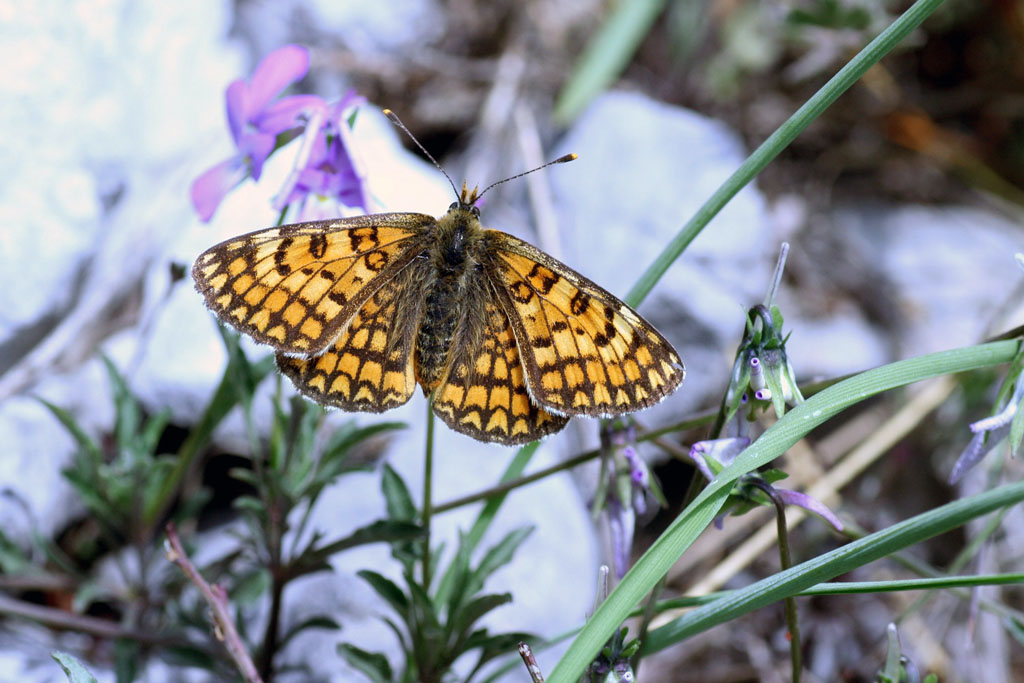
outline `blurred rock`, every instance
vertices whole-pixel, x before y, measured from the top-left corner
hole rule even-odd
[[[885,294],[897,313],[895,323],[883,332],[897,343],[897,357],[909,357],[978,343],[986,336],[1024,322],[1019,306],[1021,288],[1024,284],[1024,274],[1014,260],[1014,253],[1024,251],[1019,222],[981,208],[958,206],[912,206],[869,205],[841,207],[834,215],[835,228],[847,244],[862,259],[874,265],[885,277]],[[1017,314],[1008,321],[997,319],[1015,310]]]

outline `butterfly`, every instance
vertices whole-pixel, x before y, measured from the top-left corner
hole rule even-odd
[[[196,258],[191,274],[208,307],[222,320],[277,351],[277,365],[301,393],[319,403],[350,411],[381,412],[407,403],[418,384],[431,399],[434,413],[453,429],[477,439],[509,445],[529,442],[562,429],[573,415],[612,416],[647,408],[675,390],[685,377],[684,365],[668,341],[629,306],[564,264],[514,236],[481,226],[477,190],[464,188],[442,218],[416,213],[389,213],[294,224],[252,232],[215,245]]]

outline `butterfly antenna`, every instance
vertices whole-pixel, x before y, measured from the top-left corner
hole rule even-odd
[[[392,110],[383,108],[382,113],[394,124],[404,131],[420,150],[448,180],[456,196],[459,198],[460,194],[451,178],[434,158],[409,130]]]
[[[578,154],[570,153],[536,168],[532,169],[493,183],[485,188],[476,198],[477,201],[488,191],[496,186],[512,180],[517,179],[529,174],[543,169],[551,165],[564,163],[572,161],[578,158]]]

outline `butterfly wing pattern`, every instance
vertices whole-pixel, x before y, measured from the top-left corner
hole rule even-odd
[[[208,305],[218,317],[257,340],[285,353],[312,355],[327,348],[337,339],[341,331],[378,288],[418,254],[422,229],[437,220],[422,214],[401,213],[375,215],[329,221],[309,222],[258,231],[222,242],[203,253],[192,268],[194,278]]]
[[[685,368],[671,345],[630,307],[583,276],[520,239],[479,225],[475,191],[467,198],[466,192],[441,219],[414,213],[393,213],[297,224],[259,231],[222,242],[200,255],[192,269],[197,288],[217,317],[275,349],[279,368],[302,393],[320,403],[351,411],[381,412],[408,402],[418,381],[432,398],[435,413],[452,428],[475,438],[509,445],[528,442],[562,429],[573,415],[611,416],[643,409],[665,397],[682,382]]]
[[[626,304],[575,271],[516,237],[495,231],[487,233],[496,242],[494,266],[488,270],[514,330],[533,399],[549,411],[559,414],[609,416],[641,410],[661,400],[681,383],[686,373],[678,355],[663,336]]]
[[[562,429],[570,418],[548,412],[532,400],[528,390],[519,347],[508,317],[495,301],[488,301],[485,307],[486,327],[475,349],[465,346],[453,349],[453,357],[447,377],[435,392],[434,410],[450,427],[480,440],[501,442],[509,445],[528,442]]]
[[[395,325],[403,289],[392,279],[375,291],[347,326],[333,345],[320,355],[306,358],[277,353],[277,366],[302,393],[320,404],[331,405],[347,411],[380,412],[403,405],[411,398],[416,385],[413,364],[414,329],[409,326]]]

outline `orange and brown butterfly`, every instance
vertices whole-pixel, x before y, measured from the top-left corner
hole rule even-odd
[[[224,241],[198,256],[192,272],[198,289],[216,316],[277,351],[277,365],[302,393],[319,403],[350,411],[381,412],[407,403],[418,383],[433,402],[433,411],[453,429],[480,440],[510,445],[528,442],[562,429],[572,415],[613,416],[649,407],[671,393],[684,379],[684,366],[673,348],[658,331],[623,302],[567,266],[514,236],[482,227],[476,203],[482,194],[464,187],[458,199],[441,218],[415,213],[390,213],[288,225],[254,232]]]

